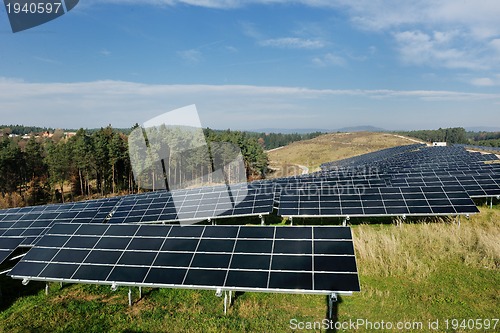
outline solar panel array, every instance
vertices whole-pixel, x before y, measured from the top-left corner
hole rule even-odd
[[[419,144],[414,144],[412,145],[398,146],[396,147],[388,148],[373,152],[341,160],[324,163],[320,166],[324,170],[329,170],[342,168],[349,167],[357,167],[368,164],[373,164],[373,163],[385,160],[389,158],[393,158],[400,155],[420,148],[425,145]]]
[[[473,214],[479,212],[474,203],[461,186],[433,187],[416,187],[370,188],[366,189],[352,188],[339,193],[335,190],[310,191],[306,189],[297,189],[281,196],[281,200],[278,213],[279,215],[291,217],[349,217],[378,216],[432,216],[466,214]]]
[[[454,146],[461,147],[468,149],[475,149],[483,151],[492,151],[496,153],[500,153],[500,147],[496,147],[482,146],[477,145],[459,144],[454,144]]]
[[[0,263],[8,258],[18,246],[33,247],[8,275],[18,279],[134,286],[328,294],[333,292],[349,294],[360,290],[351,232],[348,227],[204,226],[164,225],[168,223],[205,221],[217,218],[268,215],[277,207],[277,214],[286,217],[351,217],[467,215],[479,212],[471,197],[500,196],[500,166],[496,155],[470,152],[459,146],[430,148],[417,144],[392,148],[322,165],[322,170],[311,174],[249,183],[170,191],[161,191],[76,203],[0,210]]]
[[[8,274],[14,278],[44,281],[53,281],[132,286],[147,286],[177,288],[191,288],[278,292],[324,294],[333,292],[348,293],[360,290],[351,232],[347,227],[319,227],[201,226],[139,225],[135,224],[102,225],[85,224],[55,224],[45,236]]]
[[[36,206],[0,210],[0,252],[5,253],[12,253],[17,246],[29,247],[33,246],[45,233],[49,229],[56,223],[102,223],[119,200],[118,198],[107,198],[105,199],[56,205]],[[14,248],[9,244],[17,244]],[[3,258],[0,262],[1,263],[7,258]]]
[[[124,197],[110,219],[108,223],[150,223],[184,221],[203,220],[217,218],[262,215],[266,215],[272,212],[274,194],[271,190],[267,192],[245,186],[223,187],[210,187],[188,190],[180,190],[169,192],[165,192],[157,196],[150,195],[146,197],[142,196]]]
[[[54,205],[36,206],[0,210],[0,250],[5,256],[1,263],[16,249],[9,245],[18,242],[18,246],[31,247],[56,223],[166,223],[188,221],[197,221],[216,218],[267,215],[273,211],[274,192],[270,183],[263,183],[259,185],[236,184],[227,186],[215,186],[169,192],[165,191],[150,192],[122,197],[107,198],[80,202]]]
[[[493,197],[500,196],[500,174],[494,174],[476,175],[470,174],[468,175],[444,176],[429,176],[425,177],[421,176],[412,176],[405,178],[395,178],[391,179],[391,185],[397,187],[405,186],[409,187],[424,186],[454,186],[458,185],[463,187],[467,193],[471,198],[478,197]]]

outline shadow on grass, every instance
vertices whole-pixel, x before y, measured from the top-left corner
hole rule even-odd
[[[20,298],[27,296],[35,295],[45,288],[45,283],[32,281],[28,285],[24,286],[20,280],[15,280],[5,275],[0,275],[0,312],[7,309]]]
[[[234,296],[232,298],[231,303],[230,305],[234,304],[234,301],[235,303],[237,299],[245,294],[245,292],[239,291],[235,291]]]
[[[0,312],[7,309],[21,297],[35,295],[45,288],[45,283],[31,281],[28,285],[24,286],[20,280],[13,279],[5,274],[0,274]],[[26,248],[17,248],[0,266],[0,271],[5,271],[13,268],[20,259],[14,259],[18,256],[27,252]]]

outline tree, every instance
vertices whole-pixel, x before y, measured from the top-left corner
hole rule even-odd
[[[23,156],[25,171],[25,181],[27,189],[27,196],[26,200],[31,206],[40,202],[43,203],[46,198],[45,190],[43,184],[47,179],[48,168],[44,158],[45,153],[42,145],[33,135],[27,143],[23,152]]]
[[[64,185],[68,178],[70,172],[71,162],[71,156],[70,145],[66,144],[63,140],[58,143],[49,143],[47,150],[46,162],[48,166],[49,174],[49,181],[54,189],[57,184],[59,187],[62,202],[65,203],[65,198]],[[54,197],[57,197],[57,189],[54,192]]]
[[[5,138],[0,140],[0,190],[4,193],[17,191],[19,189],[21,192],[22,177],[22,173],[24,169],[24,159],[19,145],[13,139]]]
[[[84,129],[79,129],[74,137],[73,137],[67,142],[73,145],[73,162],[78,175],[80,194],[90,196],[90,182],[94,168],[93,143],[92,138],[88,135]]]

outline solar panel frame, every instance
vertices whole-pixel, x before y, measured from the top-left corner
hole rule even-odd
[[[448,176],[436,175],[434,177],[430,176],[415,176],[400,178],[394,178],[390,181],[392,186],[397,187],[430,186],[462,186],[471,198],[481,198],[498,197],[500,194],[500,174],[475,175],[472,174],[468,175],[452,175]]]
[[[36,246],[28,252],[27,257],[17,264],[9,274],[12,278],[42,281],[53,281],[96,284],[193,289],[213,289],[310,294],[329,294],[333,292],[349,294],[360,290],[351,231],[348,227],[321,226],[285,227],[268,226],[264,227],[244,226],[194,226],[140,225],[134,235],[127,236],[128,244],[114,249],[74,248],[65,246],[72,237],[89,237],[76,231],[65,235],[61,229],[48,232],[43,238],[58,237],[67,239],[62,245],[48,246]],[[138,250],[128,248],[135,239],[146,239],[136,234],[139,229],[162,230],[161,234],[168,230],[166,237],[147,236],[162,240],[162,245],[154,249]],[[173,240],[177,240],[181,243],[192,242],[195,249],[177,251],[165,250],[164,246]],[[341,281],[339,290],[313,288],[315,284],[333,287],[327,279]],[[250,243],[253,252],[238,252],[237,247],[238,242]],[[109,235],[102,231],[100,238],[117,238],[123,236]],[[273,245],[269,251],[258,245],[262,242]],[[101,259],[111,252],[115,256],[107,261]],[[342,264],[349,269],[331,266],[332,263]],[[70,263],[71,254],[75,254],[79,259]],[[100,257],[95,254],[90,259],[92,252],[101,252]],[[203,243],[215,245],[204,249]],[[219,249],[221,241],[229,242]],[[118,230],[127,225],[116,225]]]
[[[278,215],[289,217],[313,218],[322,217],[363,217],[420,216],[465,215],[479,213],[478,209],[465,191],[462,186],[449,186],[443,187],[436,186],[432,187],[407,187],[352,189],[353,194],[329,194],[311,195],[302,189],[282,197],[278,211]],[[408,205],[407,200],[415,200],[419,201],[419,206]],[[461,198],[462,202],[454,201]]]
[[[236,186],[230,186],[228,191],[228,187],[222,186],[164,192],[155,198],[138,196],[124,199],[116,208],[108,222],[112,224],[127,223],[169,223],[199,221],[215,219],[252,216],[267,215],[273,211],[274,191],[270,190],[263,190],[271,185],[267,185],[260,188],[240,184]],[[150,208],[155,205],[153,209]]]

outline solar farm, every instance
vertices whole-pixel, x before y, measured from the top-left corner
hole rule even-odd
[[[224,313],[234,292],[254,292],[327,295],[330,318],[336,297],[351,295],[361,290],[352,231],[349,225],[354,220],[376,223],[381,219],[400,222],[413,218],[449,217],[457,222],[479,212],[475,202],[485,199],[491,204],[500,197],[500,166],[498,157],[494,154],[468,151],[465,146],[433,147],[418,144],[391,148],[343,160],[324,163],[320,171],[305,175],[240,184],[171,191],[161,191],[73,203],[7,209],[0,211],[0,263],[12,265],[1,273],[27,284],[31,281],[107,285],[113,290],[122,287],[129,288],[129,304],[132,304],[131,288],[203,289],[215,291],[217,296],[224,296]],[[277,219],[286,219],[287,226],[271,224]]]

